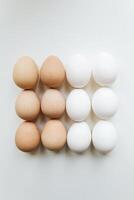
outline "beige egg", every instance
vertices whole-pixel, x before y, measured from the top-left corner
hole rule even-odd
[[[62,116],[65,110],[65,99],[60,91],[59,91],[55,89],[48,89],[44,94],[42,98],[41,105],[42,112],[48,117],[53,118],[58,118]]]
[[[29,152],[36,149],[39,146],[40,142],[40,136],[41,138],[39,131],[34,123],[30,122],[23,122],[18,128],[16,132],[15,141],[16,145],[20,150],[25,152]]]
[[[21,57],[17,62],[14,67],[13,73],[13,77],[14,81],[18,87],[19,86],[20,88],[27,89],[33,89],[35,88],[39,78],[39,73],[38,68],[36,64],[33,60],[32,58],[28,57],[24,56],[26,57]]]
[[[51,150],[59,150],[63,148],[66,142],[67,134],[65,128],[62,123],[58,120],[51,120],[46,123],[43,131],[41,137],[42,144],[48,149]]]
[[[44,62],[41,68],[40,72],[40,76],[42,83],[46,85],[51,88],[57,88],[61,86],[65,78],[65,72],[63,64],[58,57],[54,56],[48,56]]]
[[[36,93],[30,90],[25,90],[20,93],[20,94],[17,98],[16,103],[16,107],[15,105],[17,115],[21,118],[28,121],[32,121],[36,119],[38,116],[40,112],[40,103],[39,99],[36,94]]]

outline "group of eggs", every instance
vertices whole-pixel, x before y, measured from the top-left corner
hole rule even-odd
[[[118,108],[118,99],[113,90],[108,87],[116,80],[118,72],[115,59],[112,55],[104,52],[96,56],[96,64],[92,70],[91,65],[88,60],[84,55],[76,55],[72,56],[65,69],[63,64],[57,56],[48,56],[42,66],[39,74],[38,68],[34,61],[29,57],[23,57],[18,60],[14,67],[13,78],[17,86],[24,89],[17,98],[16,103],[16,112],[19,117],[25,120],[19,127],[16,132],[15,142],[17,147],[24,152],[28,152],[37,148],[41,142],[48,150],[60,150],[67,143],[69,148],[73,151],[78,152],[82,152],[88,149],[92,141],[95,148],[101,152],[109,152],[115,147],[117,140],[116,130],[111,122],[107,121],[106,120],[112,117],[116,112]],[[84,90],[82,88],[86,86],[91,78],[92,73],[95,82],[103,87],[97,90],[93,95],[91,103],[88,93]],[[34,123],[41,111],[47,117],[51,119],[45,123],[42,133],[40,134],[38,129]],[[91,107],[96,116],[101,119],[94,127],[91,135],[91,131],[88,125],[84,120],[86,120],[91,110]],[[63,83],[66,77],[69,83],[74,89],[71,91],[66,100],[62,94],[58,89]],[[64,114],[65,110],[72,121],[76,122],[69,128],[68,133],[59,118]],[[40,101],[37,95],[34,91],[39,81],[40,80],[42,84],[48,87]]]

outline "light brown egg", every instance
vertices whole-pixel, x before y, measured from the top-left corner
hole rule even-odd
[[[17,115],[21,118],[28,121],[32,121],[36,119],[38,116],[40,112],[40,103],[39,99],[36,94],[36,93],[30,90],[25,90],[20,93],[20,94],[17,98],[16,103],[16,107],[15,105]]]
[[[41,138],[39,131],[34,123],[30,122],[23,122],[18,128],[16,132],[15,141],[16,145],[20,150],[25,152],[29,152],[36,149],[39,146],[40,142],[40,136]]]
[[[18,87],[19,86],[20,88],[27,89],[33,89],[35,88],[39,78],[39,72],[36,64],[33,60],[32,58],[28,57],[24,56],[26,57],[21,57],[17,62],[14,67],[13,76],[14,81]]]
[[[59,150],[63,148],[66,142],[66,138],[67,136],[66,131],[62,123],[58,120],[52,120],[48,121],[45,125],[45,126],[41,136],[42,143],[47,149],[52,150]]]
[[[42,112],[48,117],[53,118],[58,118],[62,116],[65,110],[65,100],[61,92],[55,89],[48,89],[44,94],[42,98],[41,105]]]
[[[51,88],[57,88],[61,86],[65,78],[65,72],[63,64],[58,57],[54,56],[48,56],[44,62],[41,68],[40,72],[40,76],[42,83],[46,85]]]

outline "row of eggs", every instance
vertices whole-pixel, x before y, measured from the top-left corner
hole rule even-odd
[[[66,111],[71,120],[79,122],[82,121],[86,120],[89,114],[91,109],[91,103],[92,104],[92,108],[92,109],[98,118],[103,119],[108,119],[113,116],[116,112],[118,108],[118,99],[116,95],[111,88],[99,88],[94,94],[92,98],[92,103],[90,102],[90,99],[88,94],[85,90],[81,89],[76,89],[72,90],[68,96],[66,102],[64,97],[61,92],[56,89],[47,89],[44,94],[41,101],[41,109],[43,114],[48,117],[53,119],[60,118],[63,114],[66,108]],[[34,121],[38,116],[40,112],[40,101],[38,97],[34,91],[29,90],[25,90],[21,92],[21,94],[17,97],[16,104],[16,112],[21,119],[29,121]]]
[[[56,88],[60,87],[65,79],[65,70],[66,72],[66,76],[68,81],[72,87],[76,88],[80,88],[85,87],[88,83],[91,77],[91,74],[93,74],[94,79],[99,85],[104,86],[108,86],[112,84],[116,79],[118,74],[117,66],[116,62],[114,58],[111,54],[104,52],[102,52],[96,56],[96,61],[95,65],[92,70],[91,64],[87,58],[83,55],[75,55],[71,57],[66,67],[66,71],[63,64],[58,57],[54,56],[48,56],[42,65],[40,72],[40,78],[42,83],[51,88]],[[15,65],[13,75],[14,80],[16,84],[20,87],[24,89],[34,89],[39,79],[39,72],[36,63],[29,57],[23,57],[19,59]]]
[[[28,152],[34,150],[39,146],[40,142],[42,142],[42,145],[49,150],[58,151],[64,147],[66,143],[66,141],[69,148],[69,149],[75,152],[81,152],[86,151],[89,147],[91,143],[91,139],[96,150],[100,151],[101,152],[106,153],[110,151],[115,147],[117,140],[117,136],[116,131],[112,123],[107,121],[102,120],[97,123],[93,129],[92,134],[90,129],[87,123],[85,122],[74,123],[69,129],[67,134],[65,128],[61,121],[57,120],[49,120],[45,125],[42,134],[39,133],[39,131],[36,126],[33,122],[23,122],[19,127],[17,130],[16,135],[15,142],[16,140],[16,145],[21,151]]]

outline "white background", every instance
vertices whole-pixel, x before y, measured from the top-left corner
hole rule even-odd
[[[41,199],[50,200],[54,199],[57,200],[62,199],[67,200],[71,199],[96,200],[134,200],[134,95],[134,0],[35,0],[0,0],[0,120],[0,200],[34,200]],[[75,53],[82,53],[86,55],[94,54],[102,49],[112,53],[118,59],[121,71],[120,78],[114,89],[118,95],[120,100],[120,109],[112,121],[116,126],[119,137],[119,142],[117,148],[110,154],[104,156],[97,153],[92,149],[80,155],[72,153],[66,149],[58,153],[51,152],[41,149],[33,154],[26,154],[17,150],[14,143],[14,137],[16,129],[21,121],[15,114],[14,105],[16,97],[20,90],[14,84],[12,80],[12,70],[17,58],[23,55],[28,55],[33,57],[40,66],[46,56],[50,54],[57,54],[65,64],[69,56]]]

